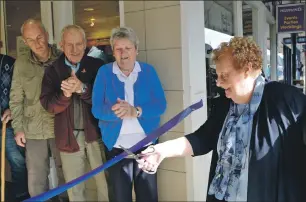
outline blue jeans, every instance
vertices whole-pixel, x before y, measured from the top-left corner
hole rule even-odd
[[[12,180],[14,189],[13,192],[14,193],[16,198],[19,198],[28,195],[27,176],[27,172],[25,160],[25,149],[17,145],[15,140],[14,137],[14,133],[12,128],[7,128],[6,133],[6,157],[9,162],[11,169]],[[2,131],[0,131],[0,146],[1,148],[2,135]]]

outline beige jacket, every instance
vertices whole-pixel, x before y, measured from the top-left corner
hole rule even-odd
[[[15,62],[10,95],[10,101],[9,103],[11,111],[12,117],[12,126],[15,133],[20,132],[24,132],[26,139],[45,139],[54,138],[54,115],[49,113],[43,108],[40,102],[41,86],[44,73],[46,67],[50,65],[61,53],[61,52],[54,47],[50,47],[51,49],[48,61],[44,63],[39,62],[36,58],[32,51],[25,55],[19,57]]]

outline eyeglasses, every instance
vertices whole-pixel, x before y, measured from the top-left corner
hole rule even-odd
[[[31,45],[40,44],[40,43],[45,41],[45,37],[40,35],[38,36],[34,39],[27,38],[25,41],[27,44],[31,46]]]
[[[217,74],[216,83],[219,79],[220,82],[226,82],[228,79],[230,75],[230,73],[221,73],[221,74],[219,77]]]

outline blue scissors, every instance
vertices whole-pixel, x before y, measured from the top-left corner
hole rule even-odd
[[[120,145],[119,146],[120,148],[124,150],[124,153],[125,151],[128,155],[127,158],[132,158],[136,160],[137,162],[137,160],[141,160],[141,157],[146,156],[145,154],[140,154],[142,153],[136,154],[134,153],[128,149]],[[155,152],[155,148],[152,145],[147,148],[151,148],[149,149],[153,150],[147,153],[153,153]],[[150,174],[152,174],[156,173],[156,170],[153,170],[149,171],[144,171]]]

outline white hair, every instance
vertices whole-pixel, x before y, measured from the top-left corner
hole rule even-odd
[[[29,19],[28,19],[25,21],[24,22],[21,27],[20,32],[21,30],[21,34],[23,37],[24,30],[24,26],[28,24],[35,24],[40,26],[44,32],[48,32],[47,31],[45,27],[41,21],[37,19],[31,18]]]
[[[86,36],[85,32],[83,28],[77,25],[67,25],[62,29],[61,34],[61,41],[65,40],[64,39],[64,34],[68,31],[73,29],[79,31],[83,36],[85,44],[86,42]]]
[[[119,39],[127,39],[131,41],[134,45],[136,49],[137,50],[138,50],[139,42],[139,40],[135,32],[132,28],[128,27],[119,27],[112,29],[111,33],[110,42],[110,43],[113,50],[114,40]]]

